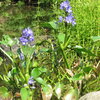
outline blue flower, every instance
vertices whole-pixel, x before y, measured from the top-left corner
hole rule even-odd
[[[73,8],[69,5],[66,9],[66,12],[71,13],[72,12],[71,8]]]
[[[65,1],[60,4],[60,9],[65,9],[67,11],[65,12],[71,13],[72,12],[71,7],[69,1]]]
[[[70,23],[74,26],[76,23],[74,17],[72,13],[70,13],[66,18],[65,16],[65,21],[68,23]]]
[[[63,21],[63,17],[61,16],[60,15],[59,20],[58,22],[62,22]]]
[[[60,9],[63,9],[69,6],[69,1],[65,1],[60,4]]]
[[[33,35],[29,37],[29,42],[35,41],[34,40],[34,36]]]
[[[19,38],[21,39],[19,39],[23,46],[24,45],[25,45],[29,43],[30,42],[34,41],[34,37],[33,32],[30,28],[25,28],[22,32],[22,37]]]
[[[71,10],[72,6],[71,8],[70,3],[69,1],[65,1],[60,4],[60,9],[64,9],[67,13],[67,14],[69,16],[65,17],[60,16],[59,18],[59,21],[57,22],[62,22],[62,21],[72,24],[74,26],[76,23],[74,17],[72,13],[72,8]]]
[[[20,59],[23,60],[24,60],[24,56],[22,52],[20,54]]]
[[[23,37],[19,37],[21,38],[19,39],[22,44],[22,45],[26,45],[28,43],[28,39],[22,36]]]
[[[34,82],[33,77],[30,77],[28,81],[28,84],[32,86],[33,84],[34,86],[35,80]]]
[[[33,35],[33,31],[29,28],[25,28],[22,32],[22,36],[24,37],[28,37]]]

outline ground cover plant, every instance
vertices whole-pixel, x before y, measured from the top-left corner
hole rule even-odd
[[[49,1],[49,0],[38,1],[29,6],[25,6],[25,3],[22,1],[12,4],[10,0],[4,2],[0,2],[0,7],[2,8],[1,13],[0,35],[2,35],[0,43],[0,82],[1,80],[0,87],[0,99],[6,99],[10,100],[14,99],[23,100],[64,100],[78,100],[80,96],[81,96],[91,91],[96,91],[100,90],[100,73],[99,75],[100,67],[100,45],[99,40],[100,42],[99,29],[99,15],[100,17],[99,1],[85,0],[71,0],[67,1],[61,0],[56,1],[56,0]],[[12,5],[13,9],[9,7]]]

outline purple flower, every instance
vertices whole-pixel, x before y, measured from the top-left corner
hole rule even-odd
[[[22,45],[26,45],[28,43],[28,39],[23,37],[19,37],[21,38],[19,39],[22,44]]]
[[[59,21],[57,22],[62,22],[63,20],[68,23],[72,24],[74,26],[76,23],[74,17],[72,13],[72,9],[71,8],[73,7],[70,6],[70,2],[66,0],[67,1],[62,2],[60,5],[60,9],[64,9],[67,13],[68,15],[69,16],[65,17],[60,16],[59,18]]]
[[[58,22],[62,22],[63,21],[63,17],[61,16],[60,15],[59,20]]]
[[[71,7],[69,1],[65,1],[60,4],[60,9],[66,9],[66,12],[71,13],[72,12]]]
[[[76,24],[75,19],[73,19],[72,24],[74,26]]]
[[[65,21],[68,23],[70,23],[74,26],[76,23],[73,15],[72,14],[71,12],[66,18],[65,16]]]
[[[33,31],[29,28],[27,28],[23,30],[22,33],[23,38],[24,37],[28,37],[33,35]]]
[[[29,43],[30,42],[34,41],[34,37],[33,32],[30,28],[25,28],[22,32],[22,37],[19,38],[21,39],[19,39],[23,46],[24,45],[25,45]]]
[[[36,82],[33,80],[33,77],[30,77],[28,81],[28,83],[31,87],[29,88],[34,89],[35,89],[34,83]]]
[[[63,9],[69,6],[69,1],[65,1],[60,4],[60,9]]]
[[[69,5],[70,6],[66,7],[66,12],[71,13],[72,12],[71,8],[73,8]]]
[[[30,85],[34,85],[35,81],[34,82],[33,77],[30,77],[28,83]]]
[[[23,60],[24,60],[24,56],[23,53],[20,53],[20,59]]]
[[[29,38],[29,42],[35,41],[34,40],[34,36],[30,36]]]

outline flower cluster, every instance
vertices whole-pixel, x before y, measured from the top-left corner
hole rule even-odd
[[[30,42],[34,41],[34,37],[33,32],[30,28],[25,28],[22,32],[22,37],[19,38],[21,39],[19,39],[23,46],[24,45],[25,45]]]
[[[63,20],[68,23],[70,23],[74,26],[76,23],[73,15],[72,12],[71,8],[72,8],[70,5],[69,1],[65,1],[60,4],[60,9],[63,9],[67,12],[68,16],[64,18],[61,16],[59,18],[59,22],[62,22]]]
[[[69,1],[65,1],[60,4],[60,9],[65,9],[67,11],[65,12],[71,13],[72,12],[71,7]]]

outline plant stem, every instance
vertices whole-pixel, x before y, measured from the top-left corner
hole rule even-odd
[[[20,69],[18,69],[19,71],[19,73],[23,80],[25,81],[25,78]]]
[[[13,59],[3,50],[0,46],[0,50],[12,61],[13,64]]]
[[[66,58],[65,52],[61,44],[59,42],[62,53],[65,63],[67,68],[70,68],[67,61],[67,56]]]
[[[26,60],[26,74],[29,74],[29,67],[30,61],[29,56]]]
[[[56,38],[61,50],[65,63],[66,67],[69,68],[70,68],[67,61],[67,58],[65,54],[64,48],[60,42],[59,44],[59,41],[57,37],[57,34],[56,33],[58,33],[56,29],[55,31],[55,39]]]

